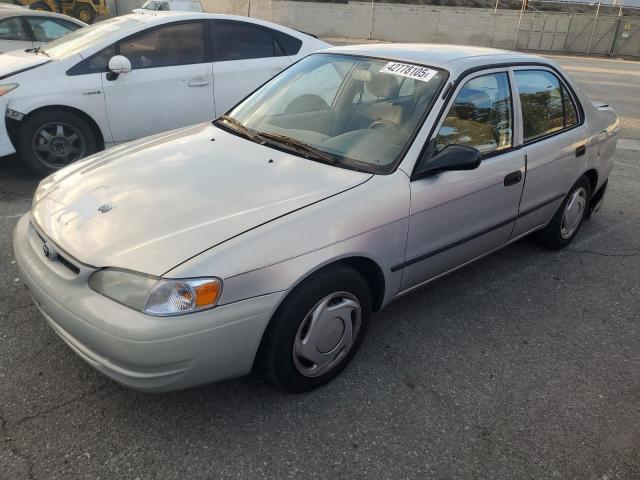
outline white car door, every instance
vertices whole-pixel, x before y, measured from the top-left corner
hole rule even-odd
[[[271,30],[265,27],[244,22],[225,20],[213,20],[212,25],[212,49],[214,62],[213,67],[215,82],[214,94],[215,98],[215,110],[216,116],[220,116],[253,91],[292,63],[289,57],[283,52]]]
[[[1,53],[13,50],[32,48],[34,46],[29,32],[20,17],[9,17],[0,20],[0,53]]]
[[[187,21],[163,25],[134,35],[117,43],[111,52],[126,56],[132,64],[132,72],[115,76],[111,72],[103,74],[102,82],[110,128],[115,142],[120,143],[160,132],[214,119],[212,66],[209,60],[205,46],[205,24],[201,21]]]

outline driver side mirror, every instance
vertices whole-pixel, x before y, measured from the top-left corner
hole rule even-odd
[[[130,60],[126,57],[122,55],[116,55],[111,57],[108,63],[108,69],[107,80],[111,81],[116,79],[121,74],[125,74],[131,72],[132,66]]]
[[[465,145],[452,144],[446,146],[441,150],[433,155],[428,153],[433,150],[429,147],[419,160],[412,177],[416,178],[448,171],[474,170],[480,165],[481,158],[481,154],[476,148]]]

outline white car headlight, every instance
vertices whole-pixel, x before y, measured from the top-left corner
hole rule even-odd
[[[222,291],[222,281],[214,277],[183,279],[167,279],[114,268],[107,268],[96,272],[89,278],[89,286],[95,291],[124,305],[148,314],[158,316],[169,316],[193,312],[214,307],[219,299]]]
[[[0,85],[0,97],[13,90],[19,86],[19,84],[17,83],[11,83],[13,84],[8,84]]]

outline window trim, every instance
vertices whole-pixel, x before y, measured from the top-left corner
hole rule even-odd
[[[569,127],[564,126],[566,117],[564,109],[564,101],[563,104],[563,128],[548,133],[525,141],[524,136],[524,131],[522,131],[522,142],[521,146],[525,147],[550,138],[563,133],[570,131],[583,125],[585,119],[583,108],[572,88],[568,84],[564,78],[557,70],[550,66],[545,65],[541,65],[540,68],[513,68],[514,78],[517,71],[546,71],[555,76],[559,83],[560,87],[562,101],[564,100],[564,96],[562,92],[564,86],[576,109],[576,113],[578,117],[578,123]],[[518,98],[520,101],[520,93],[516,82],[514,86],[518,94]],[[521,123],[523,126],[523,115],[521,110]]]
[[[510,108],[511,125],[512,133],[510,146],[502,149],[497,149],[489,152],[481,153],[481,161],[512,151],[516,148],[516,127],[515,102],[512,83],[508,68],[504,69],[491,69],[496,71],[480,72],[475,72],[479,75],[470,74],[464,83],[462,81],[452,92],[459,94],[467,84],[475,79],[490,75],[505,74],[509,91],[511,110]],[[447,118],[447,114],[453,107],[457,96],[451,95],[451,97],[445,104],[446,109],[445,114],[438,118],[437,125],[439,127],[434,130],[434,136],[428,138],[427,144],[436,139],[441,128]]]
[[[413,182],[423,177],[415,177],[415,169],[431,143],[436,127],[438,127],[454,92],[456,92],[459,85],[469,76],[477,72],[499,69],[503,68],[515,72],[515,68],[528,66],[549,69],[562,79],[570,94],[574,100],[579,118],[579,122],[574,127],[554,133],[554,134],[563,133],[572,129],[577,128],[583,125],[585,120],[584,110],[576,95],[574,90],[568,82],[564,82],[564,77],[558,69],[552,65],[541,62],[499,62],[499,63],[483,65],[470,68],[460,73],[452,83],[448,83],[440,93],[444,101],[442,106],[430,130],[426,140],[419,153],[413,166],[410,177]],[[521,143],[508,150],[501,150],[500,155],[517,150],[536,142],[532,142],[527,144]],[[520,117],[520,125],[522,122],[522,114],[519,107]],[[536,141],[544,140],[549,137],[544,138],[540,137]],[[448,81],[445,77],[443,85]],[[518,107],[519,105],[519,92],[518,94]],[[511,87],[513,92],[515,85]],[[512,102],[514,97],[512,92]]]

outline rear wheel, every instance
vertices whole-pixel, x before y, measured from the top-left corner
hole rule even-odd
[[[318,387],[328,382],[340,373],[353,358],[364,337],[372,310],[372,299],[368,284],[358,272],[347,266],[338,265],[324,269],[307,279],[289,294],[274,316],[266,334],[263,350],[263,359],[265,371],[270,382],[279,387],[292,392],[304,392]]]
[[[586,214],[591,196],[590,189],[590,182],[586,176],[582,176],[571,189],[558,209],[550,223],[543,229],[534,234],[534,240],[550,249],[555,250],[563,248],[569,244],[577,234]]]
[[[79,4],[74,8],[73,12],[73,16],[78,19],[88,24],[92,24],[95,19],[95,11],[92,7],[87,4]]]
[[[36,113],[28,118],[21,127],[18,134],[18,151],[23,161],[35,172],[40,175],[46,175],[97,151],[97,144],[95,136],[89,125],[77,115],[70,112],[59,110],[50,110]]]

